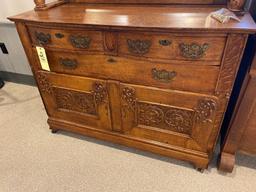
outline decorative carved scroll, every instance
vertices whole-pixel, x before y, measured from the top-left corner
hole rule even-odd
[[[145,104],[140,103],[139,106],[139,117],[140,123],[153,126],[160,124],[164,119],[164,112],[160,107],[155,105]]]
[[[213,123],[213,119],[214,113],[216,109],[216,105],[217,105],[215,101],[214,100],[205,98],[198,101],[198,104],[195,110],[196,112],[196,120],[203,123],[208,122]]]
[[[139,102],[138,107],[139,124],[143,124],[149,126],[157,127],[160,128],[174,131],[186,134],[190,134],[191,131],[193,126],[194,113],[193,111],[176,108],[152,104],[145,103],[143,102]]]
[[[127,103],[129,108],[134,111],[135,109],[136,101],[135,94],[135,90],[131,88],[125,87],[122,91],[122,99]]]
[[[152,43],[151,42],[150,40],[135,40],[127,39],[128,50],[132,53],[134,54],[143,55],[147,53],[148,53]]]
[[[191,59],[197,59],[202,58],[205,54],[206,50],[209,48],[209,44],[205,43],[202,45],[196,44],[198,43],[194,43],[188,44],[182,43],[178,46],[180,46],[181,54],[183,57]]]
[[[57,106],[59,109],[63,109],[81,113],[96,115],[96,107],[94,102],[94,98],[93,94],[89,93],[75,91],[61,88],[56,88],[55,86],[54,91],[54,93],[56,101]]]
[[[130,87],[125,87],[122,89],[121,96],[121,114],[123,119],[126,120],[127,120],[125,125],[124,126],[130,128],[137,125],[137,108],[136,110],[137,103],[135,91],[135,89]]]
[[[50,43],[51,41],[51,35],[50,34],[46,34],[42,32],[35,32],[35,36],[37,40],[40,45],[46,45]]]
[[[87,36],[77,36],[71,35],[69,39],[70,39],[70,41],[73,46],[73,47],[77,48],[81,48],[86,49],[84,48],[89,48],[91,42],[91,38]]]
[[[37,75],[37,79],[38,85],[40,89],[41,92],[43,93],[52,94],[52,86],[47,77],[47,74],[40,72],[38,72]]]

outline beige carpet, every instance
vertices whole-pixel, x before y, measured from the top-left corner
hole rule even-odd
[[[60,132],[54,135],[50,131],[46,122],[47,118],[37,88],[29,86],[7,83],[5,87],[0,90],[0,192],[77,192],[81,191],[86,192],[203,192],[207,191],[212,192],[256,192],[256,158],[251,158],[244,156],[238,156],[236,168],[232,174],[221,174],[216,169],[216,157],[209,169],[202,174],[194,170],[190,164],[163,157],[149,153],[101,141],[64,132]]]

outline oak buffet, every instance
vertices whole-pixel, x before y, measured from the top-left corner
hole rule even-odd
[[[225,111],[247,39],[248,34],[256,32],[256,26],[251,17],[248,13],[241,17],[241,22],[232,21],[226,24],[221,24],[209,17],[210,13],[226,6],[227,2],[220,0],[157,0],[69,0],[46,4],[42,1],[37,1],[36,9],[10,18],[15,23],[40,91],[49,118],[48,123],[52,131],[65,130],[153,152],[159,154],[191,162],[199,169],[205,169],[211,159]],[[44,48],[47,56],[50,71],[42,70],[36,47]]]

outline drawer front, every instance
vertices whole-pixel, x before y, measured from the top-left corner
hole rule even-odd
[[[106,79],[110,79],[137,84],[152,86],[162,88],[182,90],[207,93],[213,93],[215,89],[219,72],[219,66],[208,66],[188,65],[172,64],[171,60],[169,65],[156,62],[149,62],[126,58],[120,57],[113,57],[102,55],[88,55],[76,53],[67,53],[47,50],[47,55],[51,71],[62,73],[85,76],[101,78]]]
[[[226,42],[226,35],[215,35],[217,36],[206,34],[198,35],[181,35],[173,33],[162,33],[140,32],[120,32],[116,31],[114,32],[108,31],[76,29],[65,29],[47,28],[30,26],[28,29],[34,45],[48,47],[85,51],[90,51],[103,52],[107,55],[114,55],[136,57],[136,59],[149,60],[155,60],[164,63],[168,62],[169,60],[173,60],[178,63],[194,65],[195,63],[190,61],[199,61],[205,65],[220,65],[220,63]]]
[[[182,36],[163,34],[141,33],[119,33],[119,53],[122,54],[138,57],[147,58],[171,59],[176,60],[195,60],[216,61],[216,64],[219,65],[221,60],[225,45],[226,41],[226,36],[219,37],[215,37],[209,36],[210,37],[192,36]]]
[[[32,41],[33,44],[38,46],[51,47],[59,48],[76,50],[91,51],[103,51],[103,45],[102,32],[100,31],[80,30],[82,31],[76,30],[72,30],[50,29],[34,27],[30,27],[29,30]]]
[[[108,94],[105,81],[94,79],[64,75],[57,74],[48,72],[38,71],[36,74],[38,85],[46,107],[48,113],[50,117],[81,124],[91,127],[99,129],[111,130],[110,114]]]
[[[215,117],[218,106],[218,99],[212,96],[201,94],[195,94],[186,92],[170,91],[128,84],[121,84],[120,87],[122,128],[125,134],[131,135],[137,137],[177,146],[189,149],[197,150],[206,152],[208,140],[214,128]]]

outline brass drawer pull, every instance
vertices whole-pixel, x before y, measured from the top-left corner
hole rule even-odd
[[[151,42],[150,40],[135,40],[127,39],[127,43],[129,52],[133,53],[134,54],[143,55],[147,53],[148,53],[152,43]]]
[[[50,43],[51,39],[51,35],[50,34],[46,34],[42,32],[35,32],[35,35],[36,39],[40,45],[45,45]]]
[[[64,37],[64,34],[60,33],[57,33],[56,32],[55,37],[60,39]]]
[[[65,67],[72,69],[75,69],[77,67],[78,63],[75,59],[69,59],[67,58],[63,59],[65,58],[60,58],[59,60],[60,64],[64,66]]]
[[[166,40],[159,40],[159,44],[163,46],[169,46],[171,43],[171,41],[164,39]]]
[[[70,39],[70,41],[73,46],[73,47],[77,48],[81,48],[86,49],[84,48],[89,48],[91,42],[91,38],[87,36],[75,36],[71,35],[69,39]]]
[[[198,43],[193,43],[189,44],[181,43],[179,46],[181,51],[181,55],[186,58],[194,59],[198,59],[203,57],[204,56],[206,51],[209,47],[209,44],[205,43],[202,45],[196,44]]]
[[[174,77],[178,76],[176,75],[178,74],[174,71],[169,71],[162,69],[164,70],[158,70],[155,68],[154,68],[151,70],[152,74],[152,78],[159,81],[163,82],[167,82],[165,83],[169,82],[174,79]]]

